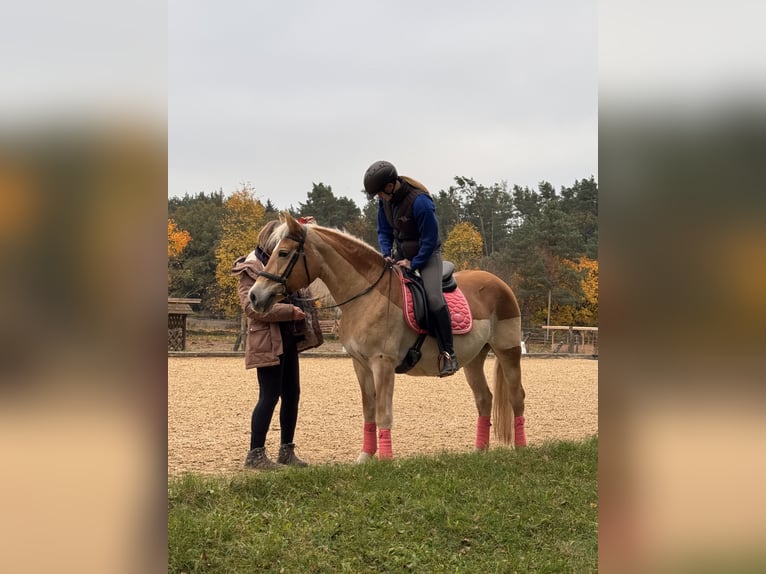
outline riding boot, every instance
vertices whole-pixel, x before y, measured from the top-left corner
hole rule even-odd
[[[446,305],[439,310],[431,313],[431,318],[434,322],[435,332],[440,353],[439,356],[439,376],[443,377],[452,375],[460,369],[454,352],[451,320],[448,307]]]

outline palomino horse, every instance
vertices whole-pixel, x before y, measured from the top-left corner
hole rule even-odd
[[[406,325],[402,309],[403,301],[398,274],[379,252],[364,242],[343,232],[315,225],[303,225],[285,212],[284,221],[274,232],[278,241],[268,264],[255,282],[249,293],[251,305],[258,312],[267,311],[278,300],[320,278],[344,310],[338,336],[350,356],[361,388],[364,423],[362,451],[356,462],[363,462],[374,455],[379,446],[378,458],[392,458],[391,431],[395,370],[417,338],[417,334]],[[473,318],[473,327],[468,333],[454,336],[455,350],[475,399],[478,415],[475,445],[477,449],[487,449],[489,444],[490,415],[494,416],[495,433],[505,444],[526,445],[524,426],[524,391],[521,381],[521,329],[519,305],[510,287],[497,277],[482,270],[466,270],[455,274],[458,286],[465,296]],[[435,340],[430,336],[422,348],[422,359],[406,374],[418,376],[438,376],[437,360],[438,350]],[[496,357],[495,370],[494,402],[484,372],[484,363],[490,348]]]

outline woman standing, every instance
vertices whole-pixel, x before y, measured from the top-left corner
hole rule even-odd
[[[295,453],[294,435],[297,423],[300,393],[299,352],[322,344],[323,340],[313,303],[306,305],[304,300],[311,300],[311,293],[307,290],[300,290],[294,298],[278,303],[267,313],[256,313],[249,304],[248,293],[258,275],[265,268],[276,242],[271,236],[279,222],[275,220],[266,224],[260,231],[257,246],[250,254],[235,261],[232,273],[239,275],[239,295],[242,308],[247,316],[247,334],[245,346],[245,369],[256,368],[259,387],[259,397],[252,414],[250,448],[244,464],[246,468],[268,470],[276,470],[284,465],[307,466]],[[267,433],[278,401],[281,401],[279,413],[281,444],[276,463],[267,457],[265,445]]]

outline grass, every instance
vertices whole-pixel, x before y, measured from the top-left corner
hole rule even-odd
[[[281,573],[446,572],[462,573],[517,572],[597,572],[597,463],[598,442],[596,437],[580,443],[561,442],[515,451],[498,448],[487,453],[448,454],[355,465],[328,465],[270,473],[243,472],[232,477],[206,477],[188,474],[168,481],[169,572]]]

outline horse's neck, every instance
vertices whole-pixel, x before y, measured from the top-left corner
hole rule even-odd
[[[323,238],[322,244],[318,246],[318,250],[323,260],[319,276],[326,285],[333,298],[339,303],[345,301],[367,289],[378,279],[383,269],[383,263],[382,258],[378,258],[375,252],[368,252],[361,247],[340,239],[332,235]]]

